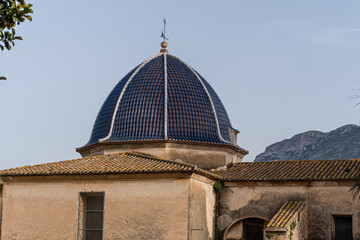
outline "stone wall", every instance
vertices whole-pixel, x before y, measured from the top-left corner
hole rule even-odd
[[[340,215],[353,215],[353,235],[354,239],[360,239],[360,206],[359,201],[353,200],[353,196],[349,189],[355,182],[315,181],[317,182],[284,182],[280,183],[274,182],[256,182],[226,183],[221,193],[219,207],[218,206],[217,233],[218,239],[223,239],[229,228],[241,219],[252,218],[260,218],[269,221],[286,201],[306,201],[307,206],[306,209],[308,218],[307,225],[302,232],[304,239],[328,240],[332,238],[333,230],[333,216]]]
[[[104,239],[189,239],[189,226],[201,229],[201,239],[213,239],[214,232],[213,219],[210,213],[214,208],[214,199],[212,191],[212,181],[195,174],[186,176],[177,174],[161,175],[152,174],[146,175],[130,175],[121,176],[85,176],[33,177],[16,177],[10,181],[5,181],[3,190],[4,198],[3,204],[2,239],[16,240],[43,239],[77,239],[78,225],[79,192],[103,192],[105,196],[104,207]],[[196,199],[195,204],[191,203],[190,198]]]
[[[216,202],[213,186],[213,182],[209,182],[208,178],[202,177],[198,176],[199,177],[191,179],[190,186],[190,210],[189,214],[190,218],[189,227],[189,239],[196,240],[214,240],[215,236],[215,200]]]
[[[125,143],[113,144],[99,144],[96,146],[83,149],[76,149],[84,157],[98,155],[103,155],[124,152],[139,152],[152,155],[160,158],[172,160],[178,160],[195,165],[204,169],[214,169],[219,167],[230,166],[234,163],[241,162],[243,157],[248,153],[246,151],[234,146],[217,144],[196,144],[174,143],[170,142],[166,143],[157,143],[135,143],[129,144]]]

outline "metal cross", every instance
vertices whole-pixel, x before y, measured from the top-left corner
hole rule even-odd
[[[164,31],[163,29],[162,33],[160,37],[162,37],[164,40],[165,43],[165,40],[169,40],[169,39],[165,37],[165,30],[166,24],[166,20],[164,17],[163,21],[164,25]]]

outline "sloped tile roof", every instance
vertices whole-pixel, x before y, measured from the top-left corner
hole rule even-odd
[[[280,209],[271,220],[266,227],[266,228],[275,227],[279,227],[284,228],[289,226],[294,218],[298,216],[296,215],[301,212],[305,206],[305,202],[301,201],[289,201],[285,203],[284,203]]]
[[[161,159],[145,154],[124,152],[114,154],[94,156],[64,161],[42,164],[8,169],[0,171],[0,176],[16,176],[53,175],[73,175],[96,174],[108,174],[141,173],[170,173],[179,172],[198,173],[213,179],[221,179],[218,175],[212,173],[198,168],[199,167],[193,165],[175,161]]]
[[[355,159],[353,160],[312,160],[282,161],[260,162],[245,162],[236,164],[235,166],[224,172],[221,175],[225,181],[304,181],[317,180],[321,181],[338,180],[355,180],[360,172],[360,159]]]

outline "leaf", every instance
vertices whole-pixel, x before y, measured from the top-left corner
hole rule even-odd
[[[5,43],[5,47],[9,50],[11,50],[11,46],[10,46],[9,42],[6,41]]]
[[[14,40],[22,40],[22,36],[16,36],[15,30],[16,26],[27,20],[32,21],[32,16],[29,15],[33,14],[32,4],[26,4],[26,0],[0,0],[0,49],[2,50],[6,49],[10,50],[15,44]]]

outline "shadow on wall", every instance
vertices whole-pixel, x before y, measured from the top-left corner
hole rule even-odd
[[[301,201],[305,200],[305,196],[302,190],[291,192],[285,190],[279,194],[279,192],[273,191],[259,191],[258,199],[254,200],[245,201],[243,205],[233,199],[238,199],[242,196],[252,194],[253,188],[242,188],[239,192],[237,189],[223,188],[220,198],[219,215],[217,222],[217,233],[218,239],[230,240],[259,239],[265,239],[265,235],[264,231],[265,227],[286,201]],[[250,232],[254,232],[258,238],[250,238]],[[260,225],[261,227],[261,237],[260,234]]]
[[[234,240],[255,239],[264,239],[264,229],[268,222],[267,220],[261,218],[251,217],[252,218],[247,218],[239,220],[230,226],[225,233],[225,235],[224,240]]]

